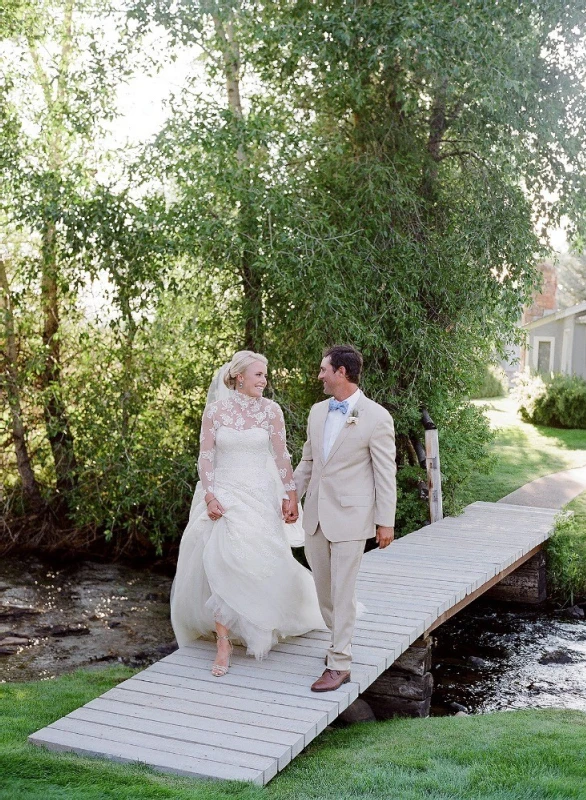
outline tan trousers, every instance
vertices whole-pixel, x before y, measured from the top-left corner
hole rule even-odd
[[[314,577],[321,612],[325,623],[332,634],[332,643],[327,652],[327,667],[336,670],[349,670],[351,662],[351,642],[354,630],[356,615],[356,604],[355,585],[365,546],[365,540],[337,542],[330,542],[325,537],[319,525],[314,535],[306,536],[305,545],[305,553]]]

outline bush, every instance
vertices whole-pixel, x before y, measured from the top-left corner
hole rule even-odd
[[[523,420],[535,424],[562,428],[581,429],[586,429],[586,380],[577,376],[571,376],[560,374],[556,374],[546,378],[538,375],[528,375],[524,374],[519,377],[515,392],[515,396],[519,404],[519,412]]]
[[[573,605],[577,598],[586,597],[586,520],[583,514],[571,514],[567,512],[559,515],[554,532],[547,545],[548,596],[563,604]]]
[[[429,409],[432,417],[438,428],[442,489],[443,511],[445,516],[455,516],[463,510],[462,489],[475,474],[489,472],[494,464],[488,450],[494,436],[482,411],[472,404],[453,401],[445,401]],[[417,487],[417,480],[426,481],[426,471],[417,466],[409,465],[406,455],[401,449],[401,436],[398,436],[397,502],[396,535],[402,536],[423,526],[429,519],[428,502],[419,498]],[[423,442],[424,434],[422,429],[414,428]],[[397,422],[399,431],[403,422],[400,418]]]
[[[508,395],[508,379],[506,373],[501,367],[490,365],[485,368],[480,382],[476,388],[471,392],[470,399],[480,399],[502,397]]]

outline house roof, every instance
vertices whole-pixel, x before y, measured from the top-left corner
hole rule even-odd
[[[548,314],[543,317],[521,326],[527,330],[532,330],[538,328],[543,325],[550,322],[555,321],[586,311],[586,300],[569,308]]]

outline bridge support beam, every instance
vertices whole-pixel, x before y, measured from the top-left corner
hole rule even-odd
[[[425,635],[414,642],[399,658],[392,667],[387,670],[360,696],[368,703],[377,719],[382,720],[397,716],[422,717],[429,716],[433,683],[431,671],[431,653],[432,641],[430,636]]]
[[[544,602],[547,596],[546,587],[546,561],[544,552],[540,551],[514,571],[505,577],[485,594],[485,598],[502,601],[535,604]]]

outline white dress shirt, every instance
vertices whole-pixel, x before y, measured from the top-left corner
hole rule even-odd
[[[350,397],[346,398],[348,405],[347,413],[343,413],[340,409],[334,411],[330,410],[327,415],[324,428],[323,454],[325,462],[336,439],[344,426],[347,419],[356,405],[362,393],[358,388]]]

